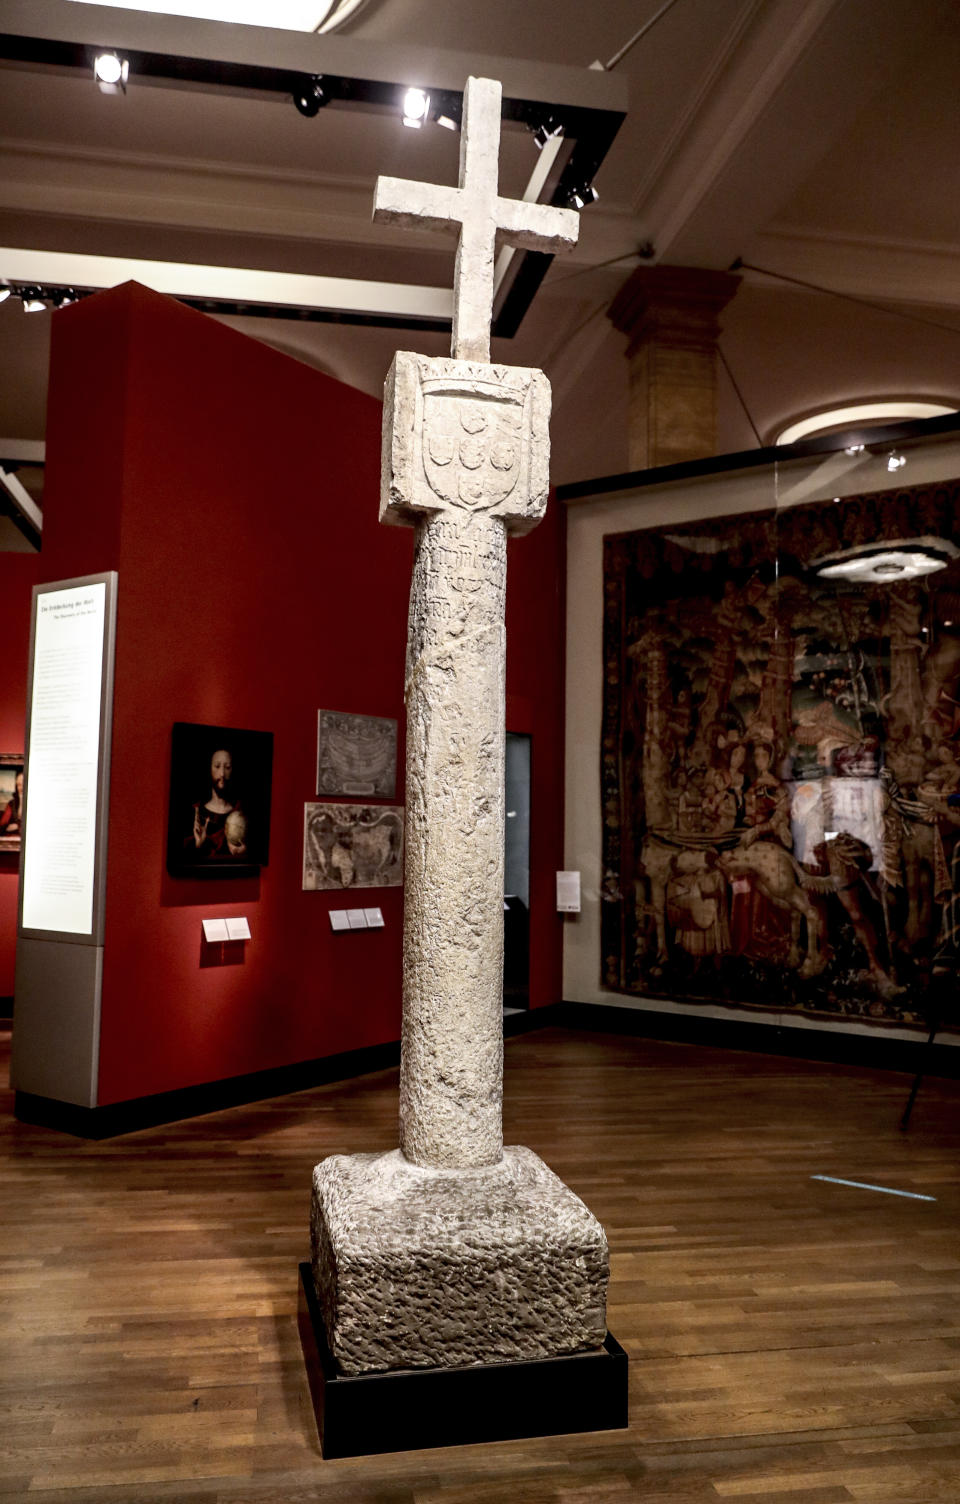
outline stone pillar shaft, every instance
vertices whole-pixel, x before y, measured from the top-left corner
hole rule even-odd
[[[630,365],[629,452],[631,468],[646,468],[711,456],[716,453],[716,415],[718,315],[737,289],[739,277],[729,273],[681,267],[638,267],[614,298],[607,315],[618,330],[628,335],[627,357]]]
[[[502,1153],[503,788],[504,774],[506,527],[501,518],[452,509],[418,521],[410,603],[407,670],[407,750],[403,1024],[400,1100],[401,1148],[408,1161],[430,1168],[470,1168],[498,1163]]]

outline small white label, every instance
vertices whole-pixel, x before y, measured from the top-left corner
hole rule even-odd
[[[329,913],[330,923],[333,930],[339,932],[348,930],[350,927],[348,911],[344,910],[331,910]]]
[[[202,927],[205,940],[209,943],[216,943],[225,942],[229,937],[226,919],[202,919]]]
[[[366,929],[368,926],[364,909],[352,909],[347,911],[349,922],[350,929]]]
[[[245,916],[226,919],[227,936],[229,940],[247,940],[252,939],[248,921]]]
[[[581,884],[579,871],[558,871],[556,875],[556,901],[557,911],[561,913],[579,913],[581,909]]]
[[[384,927],[384,920],[381,909],[377,908],[369,908],[364,911],[368,928],[380,928]]]

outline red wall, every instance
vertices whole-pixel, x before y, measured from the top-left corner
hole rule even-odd
[[[316,711],[326,707],[403,718],[402,685],[412,533],[378,524],[380,404],[165,298],[130,284],[64,310],[53,321],[43,568],[46,581],[116,567],[119,586],[99,1101],[103,1104],[392,1040],[399,1036],[401,890],[364,890],[385,912],[383,931],[334,936],[326,916],[347,897],[301,891],[303,803],[315,797]],[[562,519],[554,517],[510,549],[508,600],[508,725],[534,733],[532,1003],[560,997],[560,929],[553,902],[553,872],[562,854]],[[178,881],[164,872],[170,728],[175,719],[273,731],[274,761],[270,862],[255,880]],[[202,952],[200,918],[246,914],[254,938],[221,965]]]
[[[565,623],[565,576],[566,512],[551,495],[545,519],[532,534],[509,541],[508,550],[507,593],[507,730],[531,733],[530,906],[530,1007],[539,1007],[561,1000],[562,992],[563,917],[556,912],[555,873],[563,867]]]

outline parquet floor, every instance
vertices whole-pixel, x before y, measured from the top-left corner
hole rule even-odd
[[[3,1221],[0,1236],[0,1497],[46,1504],[297,1504],[317,1500],[349,1504],[717,1504],[957,1504],[960,1499],[960,1083],[927,1082],[906,1138],[897,1128],[909,1081],[906,1076],[551,1029],[507,1042],[507,1141],[532,1145],[606,1223],[612,1250],[611,1327],[632,1358],[630,1431],[324,1463],[318,1452],[295,1324],[298,1261],[306,1255],[310,1167],[326,1153],[391,1147],[396,1140],[394,1071],[95,1145],[14,1122],[6,1094],[0,1128]],[[871,1182],[937,1198],[914,1200],[810,1180],[815,1173]]]

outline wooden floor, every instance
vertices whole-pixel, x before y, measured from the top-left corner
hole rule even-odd
[[[295,1324],[298,1261],[307,1253],[310,1167],[325,1154],[394,1146],[396,1083],[394,1071],[95,1145],[14,1122],[4,1095],[0,1148],[3,1216],[0,1303],[0,1496],[46,1504],[202,1504],[294,1504],[321,1499],[347,1504],[610,1504],[641,1498],[648,1504],[840,1504],[960,1502],[960,1083],[927,1082],[906,1137],[897,1128],[909,1081],[904,1076],[552,1029],[507,1042],[506,1140],[533,1146],[605,1222],[613,1252],[609,1326],[631,1355],[631,1429],[621,1432],[325,1463],[319,1455]],[[920,1201],[812,1180],[817,1173],[934,1196]]]

